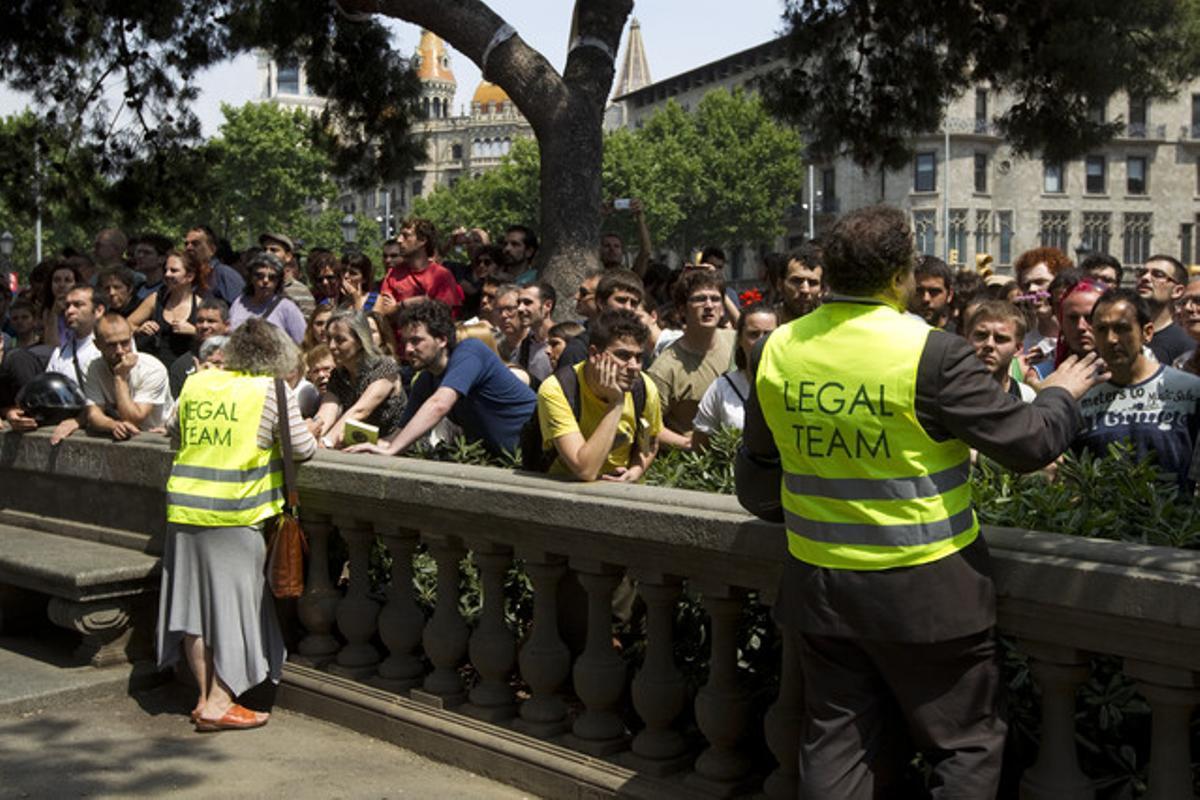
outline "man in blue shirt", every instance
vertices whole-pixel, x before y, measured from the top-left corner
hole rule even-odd
[[[405,307],[400,318],[400,326],[409,362],[418,373],[414,380],[399,431],[375,445],[358,445],[348,448],[348,452],[368,452],[390,455],[402,452],[431,430],[445,417],[461,427],[468,440],[482,442],[490,452],[515,451],[519,442],[521,430],[536,409],[536,395],[509,370],[492,350],[480,340],[469,338],[456,342],[456,332],[449,307],[439,301],[428,300]]]
[[[213,230],[205,225],[198,225],[188,231],[185,238],[185,248],[189,251],[194,251],[202,264],[209,264],[211,268],[209,280],[209,290],[207,296],[222,300],[231,307],[236,299],[242,294],[245,287],[245,280],[235,269],[222,263],[216,258],[217,240]]]

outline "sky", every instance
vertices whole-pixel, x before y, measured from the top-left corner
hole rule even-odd
[[[660,80],[772,39],[781,31],[781,0],[751,0],[742,3],[723,0],[643,0],[636,2],[632,16],[639,20],[652,79]],[[491,0],[490,6],[514,28],[528,44],[542,52],[560,72],[565,62],[572,4],[563,0]],[[221,121],[220,103],[239,105],[260,98],[255,56],[247,55],[209,70],[198,77],[201,93],[195,108],[207,137],[216,134]],[[481,77],[478,68],[465,57],[451,50],[451,67],[459,84],[453,111],[457,112],[468,103]],[[391,23],[398,51],[406,55],[414,52],[421,32],[414,25]],[[0,114],[7,115],[22,111],[29,99],[0,86]],[[621,55],[626,45],[623,37]]]

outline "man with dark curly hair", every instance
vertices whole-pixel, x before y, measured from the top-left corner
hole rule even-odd
[[[400,421],[401,430],[373,445],[354,445],[347,452],[369,452],[387,455],[401,453],[447,418],[459,426],[469,441],[481,441],[491,453],[514,452],[518,446],[521,430],[536,408],[536,395],[501,362],[499,356],[480,339],[468,338],[456,342],[456,331],[449,307],[435,299],[404,306],[399,319],[407,356],[417,374],[413,381],[408,404]]]
[[[1069,360],[1045,382],[1033,403],[1023,403],[1000,388],[965,340],[903,314],[915,287],[913,242],[906,215],[893,207],[877,206],[848,213],[837,222],[825,246],[825,273],[831,294],[819,309],[775,331],[755,349],[742,452],[737,461],[737,493],[744,506],[762,518],[785,523],[789,554],[775,608],[776,620],[797,643],[804,677],[806,718],[801,746],[802,797],[864,798],[892,795],[911,753],[904,752],[908,740],[922,749],[933,770],[932,783],[963,797],[993,797],[997,791],[1005,728],[995,705],[1000,683],[995,635],[995,596],[986,546],[971,504],[970,447],[1020,472],[1041,468],[1064,451],[1082,422],[1077,399],[1101,380],[1095,354]]]

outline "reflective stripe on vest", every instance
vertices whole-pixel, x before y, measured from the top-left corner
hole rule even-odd
[[[265,451],[257,446],[257,435],[270,378],[210,370],[190,375],[179,400],[180,449],[176,456],[167,486],[167,515],[170,522],[212,527],[227,527],[255,525],[280,513],[284,503],[282,464],[278,444]]]
[[[978,534],[978,524],[971,506],[969,450],[960,440],[934,441],[915,418],[916,370],[931,328],[884,305],[835,301],[774,331],[764,346],[756,377],[756,394],[780,453],[783,475],[780,491],[792,556],[821,567],[862,570],[890,569],[935,561],[967,546]]]

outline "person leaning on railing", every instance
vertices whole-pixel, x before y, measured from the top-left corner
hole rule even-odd
[[[913,241],[906,214],[894,208],[878,206],[847,213],[836,224],[825,246],[825,273],[832,294],[819,309],[772,332],[755,350],[743,448],[737,462],[737,491],[743,506],[764,519],[785,522],[789,554],[774,613],[788,635],[797,637],[805,685],[805,736],[801,743],[801,795],[808,797],[865,798],[888,794],[909,758],[903,743],[905,730],[931,757],[934,783],[964,797],[993,797],[997,791],[1006,724],[995,713],[1000,670],[995,635],[995,595],[988,554],[971,502],[970,446],[1010,469],[1031,472],[1062,454],[1082,422],[1077,399],[1106,378],[1094,354],[1066,359],[1030,404],[1011,396],[992,378],[965,340],[902,313],[915,286]]]
[[[164,546],[157,644],[159,669],[171,668],[178,660],[181,647],[199,686],[199,696],[191,716],[198,732],[250,728],[266,724],[269,714],[241,707],[236,698],[269,678],[278,683],[286,653],[264,574],[264,524],[283,510],[284,498],[280,429],[287,424],[296,461],[309,459],[317,448],[292,395],[286,398],[287,419],[279,419],[275,379],[294,370],[299,355],[286,332],[260,318],[250,318],[235,331],[224,347],[226,370],[201,370],[188,379],[167,427],[176,451],[167,487],[167,533]]]

